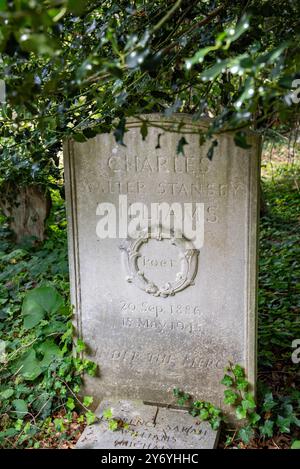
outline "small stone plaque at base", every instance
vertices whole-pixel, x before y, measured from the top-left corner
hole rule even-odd
[[[104,400],[100,405],[96,412],[101,421],[86,428],[77,443],[76,449],[212,449],[216,447],[218,440],[219,432],[212,430],[210,424],[206,422],[201,422],[186,411],[144,404],[140,401],[120,400]],[[118,429],[114,431],[110,428],[112,420],[118,422]],[[105,412],[111,409],[111,417],[109,412]]]

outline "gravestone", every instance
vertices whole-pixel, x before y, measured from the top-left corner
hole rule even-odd
[[[94,396],[96,403],[107,397],[141,400],[148,403],[174,404],[173,389],[180,388],[197,399],[209,401],[222,408],[223,388],[220,382],[228,361],[244,365],[250,383],[254,386],[256,361],[256,289],[259,140],[254,134],[247,134],[251,149],[241,149],[235,145],[232,134],[220,135],[212,160],[206,158],[211,142],[199,146],[199,131],[207,126],[206,121],[195,123],[189,116],[177,115],[171,119],[154,114],[141,117],[148,120],[148,135],[144,141],[141,136],[141,119],[127,121],[124,145],[117,145],[113,134],[102,134],[83,143],[69,141],[64,145],[72,302],[75,309],[77,333],[87,345],[88,357],[99,365],[99,377],[85,379],[85,392]],[[180,217],[187,222],[180,225]]]
[[[200,423],[186,411],[174,409],[169,409],[152,405],[145,406],[141,401],[122,400],[110,401],[103,400],[99,408],[98,413],[100,420],[99,424],[92,425],[83,433],[76,446],[78,449],[183,449],[193,449],[201,447],[201,449],[211,449],[216,446],[216,432],[212,431],[208,422]],[[110,408],[115,421],[120,423],[120,427],[118,431],[112,432],[109,427],[109,421],[105,417],[105,411]]]

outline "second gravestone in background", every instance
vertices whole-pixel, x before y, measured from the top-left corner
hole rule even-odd
[[[198,128],[207,124],[196,124],[187,116],[176,116],[172,120],[156,115],[143,116],[150,122],[146,140],[142,141],[139,121],[129,120],[124,140],[126,146],[117,145],[113,134],[102,134],[84,143],[69,142],[65,149],[72,298],[76,313],[78,333],[87,345],[90,359],[99,364],[100,378],[86,378],[86,392],[99,400],[106,396],[135,399],[157,403],[175,403],[171,392],[177,387],[199,399],[222,405],[223,386],[219,384],[229,360],[244,365],[250,382],[254,382],[256,355],[256,282],[259,139],[250,133],[248,139],[252,146],[248,151],[234,145],[233,135],[221,135],[211,161],[206,157],[210,143],[199,146]],[[187,232],[181,238],[174,234],[173,239],[167,236],[164,226],[157,225],[157,232],[153,234],[143,231],[138,239],[127,239],[111,228],[111,237],[100,239],[99,234],[103,217],[103,203],[108,203],[107,210],[114,208],[117,218],[135,203],[142,203],[149,209],[146,218],[151,219],[150,204],[164,202],[170,204],[203,203],[203,212],[198,212],[198,218],[204,216],[204,240],[202,245],[200,232],[198,243],[191,242]],[[191,129],[194,133],[185,135],[184,155],[176,152],[182,134],[161,130],[160,126],[174,128],[182,119],[185,123],[184,132]]]

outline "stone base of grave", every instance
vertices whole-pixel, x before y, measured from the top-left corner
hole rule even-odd
[[[76,444],[76,449],[212,449],[217,447],[219,432],[212,430],[208,422],[199,422],[197,418],[192,417],[187,411],[167,408],[154,405],[146,405],[140,401],[118,400],[106,400],[101,403],[96,412],[101,421],[87,427]],[[118,421],[118,429],[114,431],[108,427],[114,424],[111,420]],[[110,408],[112,416],[104,416]]]

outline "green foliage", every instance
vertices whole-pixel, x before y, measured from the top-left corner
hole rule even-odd
[[[300,414],[300,394],[297,388],[298,365],[293,364],[291,360],[291,344],[294,339],[300,337],[300,324],[297,320],[299,292],[297,280],[300,274],[298,231],[299,233],[300,196],[298,180],[300,173],[299,164],[296,160],[293,164],[273,163],[263,163],[263,189],[267,202],[268,211],[261,221],[260,240],[259,303],[258,349],[260,378],[267,382],[258,381],[258,397],[256,405],[243,368],[239,365],[230,365],[222,380],[222,384],[227,388],[224,392],[224,403],[234,407],[236,418],[244,424],[233,436],[227,435],[225,446],[235,444],[240,441],[248,445],[253,438],[268,439],[283,433],[295,439],[295,447],[299,432]],[[277,369],[282,381],[277,379],[273,382],[267,376],[276,375]],[[273,143],[276,151],[283,147]],[[273,392],[269,387],[271,383],[274,388]]]
[[[47,315],[51,320],[55,320],[55,315],[62,307],[64,303],[63,299],[53,287],[49,286],[42,286],[27,293],[24,298],[22,308],[22,313],[24,317],[24,329],[30,329],[34,327],[40,323]]]
[[[113,412],[111,408],[104,410],[103,415],[104,419],[108,421],[108,429],[111,431],[116,431],[122,428],[124,429],[128,429],[129,428],[129,424],[120,419],[117,419],[113,418]]]
[[[221,382],[228,388],[224,392],[224,404],[235,407],[235,415],[238,420],[243,420],[244,425],[235,433],[236,437],[231,437],[227,435],[225,446],[232,445],[236,440],[241,441],[245,444],[249,444],[252,438],[258,436],[264,438],[271,438],[274,434],[285,433],[289,433],[296,428],[300,428],[300,420],[298,417],[300,413],[300,391],[295,391],[288,397],[282,397],[274,399],[272,393],[266,393],[262,402],[258,409],[253,394],[247,390],[250,386],[246,378],[244,369],[239,364],[233,365],[230,363]],[[226,422],[226,415],[220,409],[209,402],[203,401],[195,401],[190,404],[190,413],[202,421],[208,421],[213,430],[217,430],[220,426],[222,422]],[[191,396],[176,388],[172,391],[179,405],[184,405],[191,400]]]
[[[170,4],[161,0],[149,0],[133,2],[93,0],[88,2],[65,0],[36,0],[29,2],[2,2],[0,20],[0,49],[2,57],[0,64],[0,78],[6,81],[7,99],[0,112],[1,135],[0,178],[24,184],[33,181],[49,185],[49,173],[56,181],[60,176],[56,155],[63,139],[70,136],[81,142],[99,133],[113,130],[117,141],[122,145],[126,128],[126,118],[159,111],[169,117],[175,112],[193,114],[195,120],[209,115],[213,119],[203,138],[213,139],[216,134],[232,129],[236,132],[236,144],[244,148],[249,147],[243,129],[247,127],[263,132],[273,126],[280,130],[295,123],[300,108],[291,98],[293,80],[299,77],[299,2],[280,0],[253,0],[249,3],[212,0],[199,2],[184,0]],[[145,116],[141,131],[143,140],[147,137],[147,119]],[[184,153],[185,137],[179,137],[178,153]],[[209,158],[215,148],[212,143]]]
[[[292,445],[291,448],[292,449],[300,449],[300,440],[295,440]]]
[[[258,332],[258,344],[259,364],[265,368],[267,372],[274,367],[275,362],[279,365],[284,363],[286,373],[297,373],[299,368],[291,363],[291,344],[293,340],[300,337],[300,323],[297,317],[299,310],[299,289],[300,267],[299,232],[300,200],[299,184],[300,168],[297,159],[293,165],[264,163],[263,172],[263,189],[267,203],[268,211],[261,221],[260,228],[259,294],[258,301],[259,312]],[[279,144],[272,144],[274,153],[279,150]]]
[[[192,405],[190,412],[194,417],[198,417],[202,421],[207,421],[210,423],[212,430],[217,430],[220,426],[221,422],[223,418],[221,409],[218,408],[209,402],[201,401],[194,401]]]
[[[257,436],[265,438],[271,438],[276,433],[290,433],[292,429],[300,427],[300,421],[298,417],[300,410],[300,391],[295,391],[288,397],[281,397],[274,399],[272,392],[266,392],[258,408],[251,392],[247,391],[249,384],[246,378],[243,368],[239,365],[235,365],[229,364],[224,377],[221,382],[230,389],[224,390],[224,403],[235,406],[236,419],[245,421],[245,425],[239,429],[237,436],[243,443],[248,444],[253,437]],[[227,444],[231,444],[234,441],[229,436]],[[242,381],[242,390],[240,385]]]
[[[85,396],[82,403],[76,396],[81,386],[83,373],[94,375],[96,370],[95,364],[86,359],[81,358],[79,352],[72,353],[73,343],[73,334],[68,296],[68,279],[67,256],[65,233],[65,223],[61,222],[62,213],[61,206],[62,202],[57,193],[53,194],[54,210],[48,226],[48,239],[42,247],[15,249],[9,241],[5,227],[1,227],[0,240],[0,313],[1,319],[0,328],[1,338],[5,343],[5,352],[1,360],[0,377],[0,397],[1,405],[0,428],[0,447],[13,447],[16,437],[18,446],[32,446],[37,443],[40,432],[48,432],[52,427],[64,435],[67,420],[72,418],[72,413],[77,407],[78,411],[85,411],[84,420],[91,423],[94,414],[88,409],[92,403],[91,396]],[[57,418],[52,421],[52,415],[57,408],[65,410],[65,419]]]
[[[191,396],[188,394],[182,391],[178,388],[174,388],[173,390],[173,394],[175,398],[176,397],[178,405],[183,406],[187,405],[191,399]]]
[[[228,388],[224,392],[224,404],[235,406],[235,415],[238,420],[247,420],[247,425],[238,431],[238,436],[246,443],[248,443],[253,433],[252,429],[260,419],[260,417],[256,411],[256,405],[253,394],[249,390],[249,384],[246,378],[244,369],[239,364],[233,365],[230,363],[226,370],[226,373],[221,382],[223,384]]]
[[[173,389],[173,395],[177,400],[177,404],[181,406],[187,406],[189,403],[189,411],[191,415],[198,418],[202,421],[207,421],[210,423],[212,430],[217,430],[220,426],[222,419],[222,411],[218,408],[209,402],[203,401],[198,400],[193,402],[191,396],[178,388]]]

